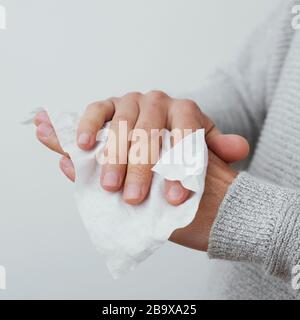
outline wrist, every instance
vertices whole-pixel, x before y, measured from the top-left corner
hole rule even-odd
[[[202,251],[207,251],[211,231],[221,205],[228,190],[238,174],[228,165],[213,154],[214,153],[209,152],[209,163],[207,173],[205,190],[194,221],[188,226],[182,229],[176,230],[171,236],[170,240],[178,244],[194,249]]]
[[[209,166],[207,171],[206,184],[205,191],[200,204],[198,212],[201,219],[199,221],[199,225],[201,236],[199,243],[199,249],[202,251],[207,251],[209,242],[210,234],[219,211],[219,209],[224,200],[225,196],[236,177],[239,174],[228,165],[222,161],[213,154],[210,155]]]

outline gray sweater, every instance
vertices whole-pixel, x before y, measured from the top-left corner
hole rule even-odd
[[[223,260],[214,271],[213,278],[219,277],[216,285],[219,293],[212,298],[239,299],[300,299],[300,291],[292,288],[293,267],[300,264],[300,30],[294,30],[291,25],[292,17],[292,7],[300,1],[286,0],[264,25],[260,27],[250,40],[248,45],[237,60],[226,70],[219,70],[201,90],[191,96],[214,121],[224,133],[237,133],[247,138],[252,147],[253,153],[245,172],[241,172],[230,188],[220,208],[210,236],[208,254],[210,258]],[[213,283],[208,290],[213,290]]]

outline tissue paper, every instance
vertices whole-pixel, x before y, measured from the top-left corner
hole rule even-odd
[[[175,230],[189,225],[193,220],[197,211],[204,189],[207,164],[207,147],[205,141],[205,131],[201,129],[185,138],[182,143],[178,143],[172,148],[168,147],[168,132],[163,138],[162,155],[159,161],[153,168],[154,175],[150,193],[145,202],[137,206],[130,206],[123,202],[121,193],[111,193],[104,190],[100,185],[101,166],[97,163],[97,156],[102,153],[107,140],[105,129],[98,134],[99,142],[93,150],[88,152],[78,149],[76,141],[76,132],[79,120],[78,115],[73,113],[61,113],[57,114],[48,111],[51,120],[63,150],[69,154],[74,164],[76,173],[75,196],[78,208],[82,219],[92,241],[99,252],[104,256],[109,270],[114,278],[118,278],[129,271],[134,269],[137,265],[151,255],[164,244]],[[190,198],[182,205],[175,207],[168,204],[164,197],[164,179],[173,180],[179,180],[185,187],[193,192]],[[181,163],[176,160],[184,156],[186,161]],[[172,164],[168,159],[175,160]]]

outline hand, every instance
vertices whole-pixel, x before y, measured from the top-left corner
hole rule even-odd
[[[209,159],[204,193],[202,198],[195,218],[191,224],[184,228],[175,231],[170,238],[170,241],[190,248],[202,251],[207,251],[208,247],[210,233],[221,203],[222,203],[230,185],[231,185],[237,174],[231,167],[215,155],[213,152],[209,151]]]
[[[97,132],[102,128],[105,122],[112,120],[111,128],[118,136],[119,121],[126,121],[128,126],[128,132],[134,129],[143,129],[149,133],[151,129],[191,129],[195,131],[200,128],[204,128],[206,132],[206,138],[209,148],[226,162],[233,162],[244,159],[248,155],[249,147],[244,138],[233,135],[221,135],[210,119],[202,112],[194,101],[174,99],[163,93],[156,90],[147,94],[131,93],[119,98],[112,98],[105,101],[97,102],[88,106],[80,122],[78,130],[78,146],[84,150],[90,150],[95,145]],[[115,192],[123,189],[123,197],[126,202],[133,205],[140,204],[147,196],[151,185],[153,164],[136,164],[130,163],[122,165],[120,160],[126,158],[132,146],[128,144],[123,148],[121,153],[116,154],[118,164],[104,164],[100,180],[103,188],[108,191]],[[74,168],[71,161],[61,148],[46,112],[40,112],[34,120],[37,127],[37,136],[40,141],[52,150],[60,153],[64,156],[60,164],[61,169],[71,180],[75,180]],[[178,182],[165,181],[165,196],[168,202],[173,205],[178,205],[184,202],[189,196],[189,192]],[[110,147],[108,143],[106,152],[109,153]]]

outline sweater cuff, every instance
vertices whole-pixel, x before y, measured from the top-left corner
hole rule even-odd
[[[268,273],[273,275],[290,276],[292,268],[300,262],[300,199],[299,194],[291,190],[267,184],[253,177],[247,173],[240,173],[230,188],[221,205],[216,219],[211,231],[209,243],[208,254],[210,258],[222,259],[245,262],[255,263],[263,265]]]

